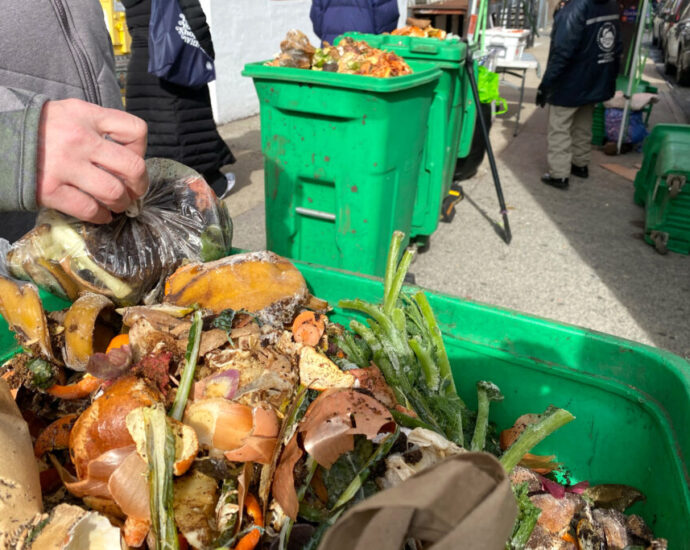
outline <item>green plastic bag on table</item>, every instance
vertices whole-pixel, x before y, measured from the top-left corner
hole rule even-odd
[[[479,97],[481,103],[487,103],[496,102],[496,106],[501,105],[501,109],[495,112],[497,115],[506,113],[508,109],[506,100],[499,95],[499,76],[497,73],[490,71],[485,67],[480,65],[478,68],[478,73],[477,82]]]

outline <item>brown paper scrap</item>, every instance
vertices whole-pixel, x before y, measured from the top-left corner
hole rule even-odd
[[[636,176],[638,171],[637,169],[629,167],[614,163],[603,163],[599,165],[607,170],[616,174],[632,182],[634,182]]]
[[[31,439],[26,422],[22,417],[6,382],[0,378],[0,463],[3,467],[0,473],[0,548],[2,548],[6,537],[10,536],[31,520],[34,516],[42,511],[41,493],[38,467],[35,461]]]
[[[426,548],[432,550],[470,549],[503,550],[512,531],[517,513],[514,497],[505,471],[496,458],[486,453],[462,453],[448,458],[421,472],[397,486],[378,493],[353,507],[328,531],[319,550],[400,550],[408,538],[421,540]]]

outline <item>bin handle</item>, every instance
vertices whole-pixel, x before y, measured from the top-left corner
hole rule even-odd
[[[336,217],[335,214],[330,213],[318,210],[315,210],[302,207],[296,207],[295,210],[296,213],[305,216],[328,221],[335,221]]]
[[[413,44],[410,48],[410,52],[415,53],[420,53],[437,54],[439,50],[438,46],[431,44]]]

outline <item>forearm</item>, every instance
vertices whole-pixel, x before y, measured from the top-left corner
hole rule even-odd
[[[38,139],[39,126],[42,109],[48,97],[29,91],[0,87],[0,211],[18,210],[31,211],[37,209],[36,194]]]

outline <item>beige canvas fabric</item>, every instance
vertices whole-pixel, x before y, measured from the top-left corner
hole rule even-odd
[[[548,124],[548,133],[547,137],[548,145],[547,161],[550,175],[555,178],[568,178],[571,170],[571,163],[581,167],[588,166],[590,161],[591,151],[593,104],[576,107],[568,107],[549,105]]]

